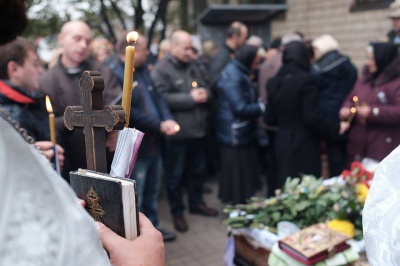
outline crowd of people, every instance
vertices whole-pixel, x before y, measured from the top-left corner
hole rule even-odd
[[[244,23],[235,21],[227,29],[225,41],[220,44],[208,39],[200,48],[187,31],[175,30],[170,37],[163,41],[158,56],[149,53],[147,39],[141,33],[136,46],[134,84],[129,125],[145,133],[135,167],[130,177],[138,183],[139,207],[166,240],[174,239],[177,234],[161,229],[158,218],[157,202],[164,175],[174,228],[181,233],[190,229],[184,215],[185,205],[183,189],[186,188],[189,213],[213,217],[218,216],[218,211],[207,205],[203,197],[205,177],[216,173],[219,179],[219,199],[226,204],[243,204],[260,189],[264,175],[268,196],[274,195],[274,191],[282,187],[287,177],[294,177],[306,174],[321,176],[322,165],[321,156],[326,153],[328,164],[328,176],[338,176],[351,162],[367,158],[380,161],[400,144],[400,57],[399,53],[400,15],[395,10],[391,14],[393,25],[387,42],[372,42],[366,45],[366,64],[359,75],[350,58],[342,53],[339,43],[332,35],[324,34],[309,41],[301,32],[292,32],[274,39],[266,46],[258,36],[249,36],[249,30]],[[56,118],[58,151],[64,179],[69,180],[68,172],[86,167],[83,130],[70,131],[64,126],[63,115],[66,107],[83,104],[78,82],[84,70],[95,70],[100,72],[105,81],[104,104],[118,104],[122,89],[125,61],[126,33],[121,33],[114,46],[103,38],[95,38],[89,26],[84,21],[70,21],[63,25],[58,36],[59,47],[53,64],[45,70],[33,46],[27,39],[19,37],[0,46],[0,108],[18,122],[25,135],[31,136],[31,142],[43,150],[50,159],[54,152],[50,149],[47,113],[44,103],[45,94],[50,97]],[[107,134],[107,147],[110,163],[115,147],[115,131]]]

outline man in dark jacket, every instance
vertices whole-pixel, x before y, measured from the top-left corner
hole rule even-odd
[[[175,228],[180,232],[184,232],[188,230],[188,226],[183,214],[184,206],[181,189],[182,184],[185,177],[189,199],[189,204],[190,212],[210,216],[215,216],[219,213],[214,209],[210,208],[205,205],[202,195],[202,187],[204,175],[205,159],[205,138],[207,122],[207,117],[209,97],[210,93],[207,89],[203,87],[204,82],[196,65],[190,59],[192,46],[190,34],[181,30],[177,30],[171,37],[171,47],[167,56],[157,63],[152,73],[152,77],[157,86],[162,93],[172,113],[180,127],[180,131],[175,135],[167,137],[166,148],[166,183],[171,211]]]
[[[165,101],[162,96],[158,91],[151,78],[146,64],[149,53],[147,46],[147,41],[143,35],[139,35],[136,45],[134,81],[135,86],[132,94],[130,122],[129,125],[145,133],[131,177],[137,184],[139,203],[139,209],[150,219],[152,223],[162,234],[165,241],[174,239],[176,237],[175,233],[165,231],[159,226],[157,204],[162,178],[162,151],[163,135],[173,135],[177,133],[178,124],[174,120]],[[105,61],[114,72],[122,87],[123,81],[125,60],[126,34],[122,34],[117,42],[116,48],[118,53]]]
[[[209,74],[211,87],[213,87],[219,78],[221,72],[225,66],[234,56],[236,50],[244,45],[248,36],[248,29],[246,25],[241,22],[236,21],[232,22],[227,31],[227,37],[224,43],[220,45],[220,46],[217,52],[211,59],[209,66]]]
[[[339,51],[339,44],[331,35],[323,35],[313,40],[312,45],[314,52],[315,61],[312,67],[312,72],[317,78],[320,95],[320,107],[324,118],[332,122],[340,123],[339,112],[341,107],[346,97],[352,89],[357,79],[357,70],[348,57],[343,55]],[[339,176],[345,167],[346,159],[347,136],[342,135],[332,139],[325,139],[329,165],[329,176]]]
[[[39,77],[43,72],[43,68],[39,58],[36,53],[34,45],[25,39],[20,37],[7,44],[0,46],[0,108],[7,111],[7,115],[14,119],[26,133],[35,143],[41,150],[45,151],[50,150],[53,145],[50,141],[49,122],[47,113],[44,102],[44,94],[38,90],[39,86]],[[60,167],[63,165],[63,149],[58,145]],[[54,152],[49,152],[47,156],[53,156]],[[3,119],[8,119],[4,116]]]
[[[50,96],[56,118],[56,123],[57,129],[61,132],[61,136],[66,153],[66,163],[63,173],[64,178],[69,179],[68,173],[79,168],[86,168],[85,147],[83,130],[78,128],[70,131],[64,126],[63,115],[67,106],[76,106],[82,104],[82,95],[79,86],[79,80],[84,70],[92,70],[99,71],[104,79],[105,84],[103,93],[104,103],[109,104],[120,94],[121,88],[111,70],[107,67],[102,65],[98,65],[89,59],[90,55],[90,43],[92,39],[92,32],[88,25],[82,21],[71,21],[64,24],[58,37],[58,40],[62,49],[62,53],[56,65],[44,73],[40,80],[40,89]]]

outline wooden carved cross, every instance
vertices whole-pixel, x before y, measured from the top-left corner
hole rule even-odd
[[[104,128],[109,132],[115,129],[123,129],[126,119],[126,115],[121,105],[111,106],[108,105],[104,107],[103,102],[103,97],[102,93],[104,89],[104,81],[100,73],[96,71],[84,71],[80,80],[80,87],[82,92],[83,106],[68,106],[65,111],[64,116],[64,123],[69,130],[73,130],[74,127],[84,127],[87,169],[105,173],[107,172],[106,158],[105,135]]]

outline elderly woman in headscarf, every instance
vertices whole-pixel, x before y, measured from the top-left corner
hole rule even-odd
[[[347,163],[349,164],[354,160],[359,161],[367,157],[375,160],[380,161],[384,158],[400,144],[400,58],[397,47],[393,44],[389,43],[371,43],[367,49],[367,57],[362,77],[357,82],[345,101],[340,111],[341,118],[351,120],[351,107],[356,108],[356,112],[349,132],[347,152]]]
[[[274,189],[282,188],[285,182],[287,177],[297,177],[302,174],[313,175],[317,177],[321,176],[320,143],[320,137],[333,138],[342,133],[349,127],[349,123],[331,122],[323,119],[319,103],[319,92],[315,77],[310,74],[310,63],[308,53],[304,44],[298,41],[294,41],[286,45],[283,54],[283,64],[276,76],[269,81],[267,86],[268,106],[265,118],[267,125],[275,125],[277,128],[274,146],[274,152],[276,160],[276,177]]]
[[[257,98],[256,91],[252,84],[250,77],[250,73],[257,68],[262,58],[257,47],[250,45],[245,45],[236,52],[235,58],[230,60],[223,70],[217,84],[218,88],[216,119],[216,138],[219,146],[220,164],[220,185],[219,196],[222,202],[234,204],[245,203],[246,199],[254,195],[257,188],[258,168],[256,149],[256,118],[264,112],[266,106],[261,102],[257,102]]]

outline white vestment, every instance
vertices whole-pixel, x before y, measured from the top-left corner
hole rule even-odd
[[[375,266],[384,266],[400,265],[400,145],[380,163],[375,173],[371,188],[367,197],[363,212],[363,226],[365,245],[370,265]]]
[[[25,142],[15,129],[6,122],[0,118],[0,265],[25,266],[42,266],[69,265],[73,266],[86,265],[111,265],[106,253],[103,248],[93,220],[83,208],[78,204],[76,196],[67,183],[53,170],[49,161],[32,146]]]

